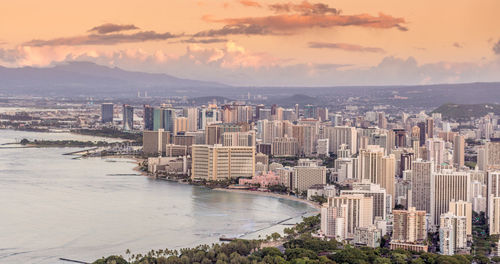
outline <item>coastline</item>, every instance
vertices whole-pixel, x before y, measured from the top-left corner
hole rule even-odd
[[[229,192],[237,193],[250,194],[263,196],[270,197],[285,199],[289,200],[303,203],[308,205],[314,208],[319,211],[321,208],[321,206],[311,201],[287,195],[268,192],[255,191],[245,190],[232,189],[222,188],[214,188],[213,190]]]

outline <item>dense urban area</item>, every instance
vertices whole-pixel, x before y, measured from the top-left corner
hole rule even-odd
[[[246,94],[234,99],[222,97],[188,97],[152,98],[140,91],[134,100],[80,98],[8,97],[0,101],[0,128],[17,130],[63,132],[123,139],[119,142],[16,139],[25,147],[82,147],[81,157],[121,156],[135,159],[142,174],[156,179],[249,193],[267,195],[306,202],[318,209],[318,215],[304,218],[301,223],[258,240],[244,240],[237,237],[221,238],[225,243],[178,250],[170,249],[102,258],[94,263],[430,263],[500,263],[500,131],[498,105],[443,104],[439,107],[417,107],[382,103],[349,96],[325,104],[309,96],[295,95],[273,104],[266,96]],[[405,101],[404,97],[394,95],[390,100]]]

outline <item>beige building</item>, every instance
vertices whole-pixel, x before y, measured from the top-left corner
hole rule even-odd
[[[373,197],[373,221],[377,216],[384,220],[386,219],[387,205],[386,191],[377,184],[373,184],[366,180],[361,183],[353,183],[353,190],[341,190],[340,194],[343,195],[362,194],[366,197]]]
[[[227,147],[219,145],[192,145],[192,173],[191,178],[194,179],[219,180],[242,177],[253,177],[255,174],[255,147]]]
[[[371,248],[375,248],[380,247],[381,240],[382,236],[382,234],[381,230],[376,227],[372,225],[373,226],[363,227],[357,227],[355,228],[354,239],[354,243],[355,245],[371,247]]]
[[[175,119],[174,126],[174,133],[172,134],[176,135],[177,133],[184,132],[188,131],[188,118],[184,117],[178,117]]]
[[[446,255],[454,255],[458,249],[465,249],[467,246],[466,216],[457,216],[450,212],[440,215],[440,226],[439,230],[440,246],[440,250],[441,254]]]
[[[449,211],[450,201],[455,200],[469,201],[470,195],[470,175],[466,172],[458,172],[451,170],[443,170],[431,174],[431,219],[434,226],[438,226],[440,221],[440,215]]]
[[[356,128],[352,127],[344,126],[338,126],[334,127],[325,127],[323,131],[324,137],[329,139],[329,150],[336,154],[341,144],[346,144],[351,151],[351,153],[356,153],[358,149],[357,142],[357,133]]]
[[[156,131],[143,131],[143,153],[147,155],[159,156],[165,153],[166,149],[166,145],[169,144],[170,138],[170,133],[163,130],[164,129],[159,129]]]
[[[424,161],[419,159],[413,162],[412,167],[411,194],[408,198],[410,206],[416,208],[416,210],[422,210],[430,214],[431,210],[431,174],[433,170],[433,163],[429,161]]]
[[[386,190],[387,195],[391,195],[392,203],[393,205],[395,202],[395,169],[396,163],[394,155],[384,156],[384,149],[377,145],[368,145],[366,149],[360,149],[358,160],[358,176],[363,180],[369,180],[370,182],[378,184]]]
[[[453,153],[453,157],[454,163],[458,168],[460,168],[464,166],[465,142],[464,136],[460,135],[456,135],[454,138],[454,143],[453,147],[454,147]]]
[[[168,157],[173,157],[186,156],[188,153],[188,147],[184,145],[181,145],[167,144],[165,150],[165,156]]]
[[[463,216],[466,218],[466,232],[467,236],[472,236],[472,203],[464,201],[459,201],[451,200],[449,204],[449,213],[451,213],[455,215],[460,217]]]
[[[399,243],[405,243],[424,244],[427,238],[426,212],[421,210],[416,210],[415,207],[411,207],[407,210],[393,210],[393,230],[392,241]]]
[[[346,237],[352,238],[356,227],[368,227],[372,225],[373,213],[373,197],[366,197],[361,194],[354,194],[352,195],[343,195],[336,197],[329,197],[326,206],[331,207],[340,207],[343,205],[347,205],[347,213],[345,217],[346,231]]]
[[[500,197],[495,197],[491,196],[489,197],[488,208],[489,229],[489,234],[491,235],[495,235],[500,234]]]
[[[486,144],[486,163],[488,167],[492,167],[496,168],[500,167],[500,139],[496,138],[492,138],[491,141]]]
[[[224,132],[222,135],[222,142],[223,146],[242,146],[255,147],[255,141],[256,143],[255,135],[255,131],[248,131],[246,132]]]
[[[271,151],[272,155],[277,156],[295,156],[299,154],[298,140],[294,138],[288,137],[277,137],[272,140],[272,146]]]
[[[321,209],[321,233],[328,238],[333,238],[339,241],[343,241],[346,237],[346,227],[345,223],[347,212],[347,205],[342,205],[339,207],[332,207],[325,204]]]
[[[294,169],[293,176],[293,185],[292,190],[296,190],[299,194],[303,192],[308,190],[312,186],[318,184],[326,184],[326,167],[322,166],[297,166],[292,169]]]

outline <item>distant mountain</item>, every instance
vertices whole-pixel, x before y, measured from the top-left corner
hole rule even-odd
[[[439,107],[432,112],[435,113],[441,113],[443,118],[444,119],[461,121],[475,119],[482,117],[490,113],[500,114],[500,105],[496,104],[444,104]]]
[[[35,68],[31,67],[15,68],[10,68],[0,67],[0,93],[11,94],[54,95],[72,96],[79,95],[104,95],[127,96],[134,95],[139,91],[146,91],[152,95],[166,95],[175,93],[176,89],[185,92],[190,89],[209,88],[220,88],[229,86],[219,83],[177,78],[166,74],[158,74],[128,71],[117,68],[112,68],[95,64],[90,62],[70,62],[49,68]]]

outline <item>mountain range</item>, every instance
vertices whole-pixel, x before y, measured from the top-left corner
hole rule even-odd
[[[152,94],[158,94],[167,93],[171,90],[179,89],[183,90],[195,88],[220,88],[229,86],[219,83],[177,78],[166,74],[161,74],[127,71],[116,67],[112,68],[95,64],[90,62],[69,62],[52,67],[44,68],[25,67],[19,68],[12,68],[0,67],[0,93],[9,94],[59,95],[65,96],[70,95],[91,95],[95,94],[108,95],[116,95],[123,94],[124,96],[134,94],[138,91],[147,91]]]

